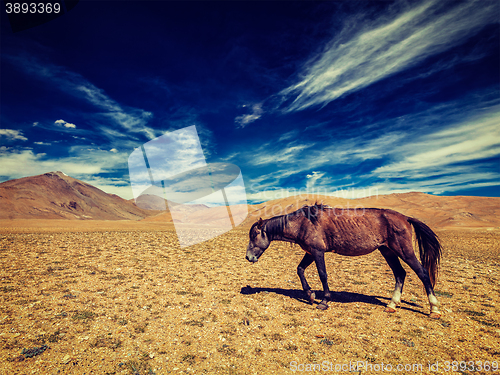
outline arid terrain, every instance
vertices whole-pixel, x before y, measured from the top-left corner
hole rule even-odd
[[[0,183],[0,374],[282,374],[311,372],[368,374],[435,373],[485,374],[498,373],[500,358],[500,198],[466,197],[439,197],[421,193],[395,194],[352,200],[322,196],[289,197],[248,207],[248,217],[239,227],[207,241],[181,249],[169,210],[157,210],[166,202],[146,196],[142,210],[132,201],[128,201],[58,172]],[[257,263],[251,264],[245,260],[249,226],[256,220],[290,212],[315,201],[337,207],[361,208],[366,207],[391,208],[424,221],[438,233],[444,249],[436,291],[444,315],[438,320],[428,318],[429,306],[421,282],[408,267],[401,307],[393,315],[383,312],[395,286],[392,272],[379,252],[361,257],[351,258],[330,254],[326,256],[330,287],[334,294],[328,310],[322,311],[315,308],[322,296],[321,285],[314,265],[307,269],[306,275],[318,298],[311,306],[304,299],[295,269],[304,254],[299,246],[274,242]],[[203,225],[206,216],[214,223],[225,216],[228,209],[180,206],[187,223]]]
[[[215,374],[286,374],[321,368],[323,372],[379,373],[382,365],[385,373],[492,373],[494,362],[500,362],[500,230],[437,230],[445,249],[436,291],[442,306],[443,318],[435,320],[428,318],[429,306],[420,282],[409,268],[401,308],[394,314],[383,313],[395,285],[392,274],[379,252],[355,259],[327,254],[327,268],[334,297],[328,310],[322,312],[304,301],[296,268],[304,252],[298,246],[274,242],[257,264],[250,264],[244,258],[248,238],[247,229],[235,229],[209,241],[181,249],[171,224],[101,221],[24,221],[0,222],[0,374],[139,374],[200,373]],[[315,290],[322,290],[316,270],[312,265],[305,274]]]

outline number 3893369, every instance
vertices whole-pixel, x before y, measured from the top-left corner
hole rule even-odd
[[[57,2],[51,3],[41,3],[43,2],[38,3],[34,2],[30,3],[14,3],[5,3],[6,8],[5,8],[7,15],[12,13],[17,14],[39,14],[44,13],[48,14],[53,13],[61,13],[61,4]]]

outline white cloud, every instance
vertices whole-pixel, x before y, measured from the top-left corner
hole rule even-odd
[[[70,123],[62,119],[61,119],[54,121],[54,124],[56,124],[60,126],[63,126],[67,128],[71,128],[75,129],[76,127],[76,125],[72,123]]]
[[[357,29],[354,33],[347,21],[344,30],[331,41],[319,56],[314,56],[304,67],[299,82],[283,90],[279,94],[284,100],[295,98],[285,111],[297,111],[316,105],[325,105],[343,95],[363,88],[377,81],[422,62],[426,58],[458,45],[487,24],[497,22],[498,8],[495,2],[480,1],[456,2],[434,0],[423,3],[410,9],[396,13],[389,11],[385,18],[363,24],[356,23]]]
[[[252,106],[252,112],[253,113],[244,115],[238,116],[235,118],[235,122],[238,124],[240,128],[243,128],[249,124],[259,119],[262,115],[263,114],[262,103],[259,103]]]
[[[96,174],[102,172],[102,165],[83,162],[77,158],[45,159],[46,153],[40,153],[36,154],[31,150],[21,150],[23,151],[4,153],[0,154],[0,163],[2,166],[2,175],[9,176],[9,179],[19,178],[28,176],[37,175],[51,171],[60,170],[71,176],[86,174]]]
[[[116,153],[119,151],[115,148],[111,148],[113,149],[110,149],[110,152]]]
[[[36,142],[34,142],[34,144],[41,145],[51,145],[51,143],[44,142],[38,141]]]
[[[18,130],[8,129],[0,129],[0,137],[4,137],[9,141],[16,140],[20,140],[24,141],[28,140],[24,135],[23,137],[22,131]]]
[[[34,153],[31,149],[18,150],[14,150],[10,148],[0,148],[0,156],[1,174],[11,179],[37,175],[52,171],[61,171],[72,177],[80,179],[85,181],[94,178],[96,174],[111,173],[120,170],[126,170],[127,167],[126,162],[128,155],[120,152],[112,153],[105,150],[93,149],[88,146],[72,146],[69,151],[70,156],[58,158],[47,158],[46,153]],[[131,196],[130,182],[125,179],[108,179],[108,185],[117,185],[128,186]],[[100,180],[101,184],[104,185],[104,180]]]
[[[315,186],[317,181],[322,178],[325,174],[324,172],[314,171],[310,174],[306,175],[307,180],[306,183],[306,188],[309,189],[314,189]]]
[[[392,153],[393,161],[374,170],[373,174],[382,178],[403,177],[415,177],[416,173],[430,175],[447,174],[454,164],[474,162],[489,158],[500,156],[500,111],[497,107],[496,110],[477,118],[471,119],[460,124],[424,136],[412,142],[408,142],[403,146],[395,147]],[[469,167],[472,171],[475,167]]]

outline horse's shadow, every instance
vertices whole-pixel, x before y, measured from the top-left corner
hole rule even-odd
[[[337,303],[364,303],[379,306],[386,306],[390,298],[379,296],[373,296],[359,293],[347,292],[336,292],[332,291],[330,302]],[[253,288],[248,285],[241,288],[240,294],[247,295],[255,294],[264,292],[265,293],[273,293],[289,297],[306,304],[310,305],[310,302],[306,299],[303,291],[296,289],[270,288],[259,288],[261,287]],[[415,303],[402,300],[401,302],[400,309],[411,311],[425,315],[425,313],[411,307],[422,308],[422,306]],[[317,300],[322,300],[324,296],[324,292],[320,291],[315,291],[316,299]],[[383,303],[380,299],[388,301]],[[316,300],[315,304],[320,304]]]

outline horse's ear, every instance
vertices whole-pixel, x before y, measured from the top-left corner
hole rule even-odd
[[[259,218],[259,220],[257,224],[258,229],[261,229],[262,228],[263,222],[262,218]]]

